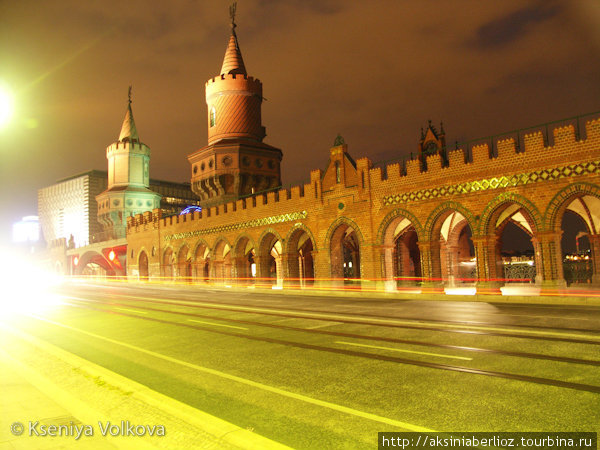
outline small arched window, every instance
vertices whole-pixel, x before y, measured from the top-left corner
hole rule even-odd
[[[214,127],[216,123],[216,111],[214,106],[212,106],[210,112],[210,127]]]

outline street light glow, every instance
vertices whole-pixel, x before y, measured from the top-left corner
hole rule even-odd
[[[8,124],[12,116],[13,110],[13,99],[11,94],[8,89],[4,86],[0,85],[0,128],[2,128]]]

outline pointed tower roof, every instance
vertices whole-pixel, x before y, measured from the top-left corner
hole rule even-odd
[[[235,20],[236,3],[235,3],[230,7],[231,27],[231,36],[226,51],[221,71],[221,75],[226,74],[240,74],[247,75],[241,52],[239,47],[235,30],[236,27]]]
[[[132,102],[131,97],[131,93],[132,89],[130,85],[129,90],[128,106],[125,117],[118,140],[121,142],[124,141],[139,141],[139,137],[137,131],[133,116],[131,104]]]

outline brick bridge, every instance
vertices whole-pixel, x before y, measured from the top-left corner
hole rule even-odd
[[[127,224],[127,271],[129,277],[205,280],[228,283],[239,282],[258,283],[266,281],[283,285],[331,285],[354,279],[354,285],[394,288],[411,285],[434,291],[450,286],[475,286],[478,291],[496,291],[506,282],[506,268],[501,255],[503,240],[510,239],[509,227],[518,228],[531,241],[530,282],[544,289],[555,289],[565,286],[561,240],[564,214],[569,210],[586,222],[591,251],[592,283],[600,282],[600,119],[596,118],[585,123],[584,137],[580,136],[578,123],[555,128],[546,133],[538,131],[497,139],[422,158],[375,168],[368,158],[352,159],[345,144],[331,148],[327,170],[312,170],[308,184],[252,196],[185,215],[162,217],[159,209],[129,218]]]

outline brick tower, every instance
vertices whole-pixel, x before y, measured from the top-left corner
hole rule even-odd
[[[234,200],[246,195],[276,188],[281,185],[280,164],[282,157],[281,150],[263,143],[266,132],[261,122],[262,83],[247,74],[238,43],[235,20],[235,3],[230,10],[231,16],[231,33],[220,74],[206,82],[206,101],[208,112],[208,145],[188,156],[192,171],[191,182],[193,192],[198,195],[202,206],[210,206]]]

